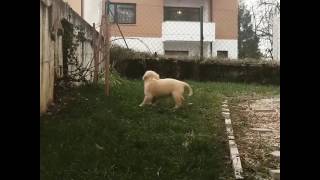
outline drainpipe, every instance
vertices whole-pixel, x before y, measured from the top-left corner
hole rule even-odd
[[[81,0],[81,17],[84,18],[84,0]]]
[[[209,21],[212,22],[213,22],[213,17],[212,19],[213,11],[212,13],[213,7],[212,9],[213,2],[212,1],[214,0],[210,0],[209,3],[209,7],[211,8],[208,8],[210,12],[209,13]]]
[[[214,56],[213,55],[213,51],[212,50],[213,46],[213,42],[210,42],[210,48],[209,46],[210,50],[210,57]]]
[[[203,6],[201,6],[200,9],[200,59],[202,62],[203,58],[203,39],[204,41],[203,32]]]
[[[209,3],[210,9],[209,7],[210,11],[210,14],[209,12],[210,19],[209,17],[211,23],[212,21],[213,23],[213,16],[212,18],[213,14],[213,6],[212,8],[213,4],[213,0],[210,0]],[[213,55],[213,48],[212,50],[213,46],[213,42],[210,42],[210,57],[214,56]]]

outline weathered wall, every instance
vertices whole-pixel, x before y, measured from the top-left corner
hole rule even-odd
[[[70,23],[74,25],[81,26],[84,30],[84,35],[86,40],[79,46],[77,51],[78,59],[83,60],[85,66],[92,60],[93,56],[93,43],[98,34],[99,33],[95,30],[85,21],[72,9],[66,3],[61,0],[40,0],[40,113],[46,111],[48,106],[53,100],[54,90],[54,86],[55,78],[62,77],[63,75],[62,71],[63,59],[63,50],[62,43],[63,41],[62,36],[64,31],[61,22],[64,19]],[[91,74],[89,74],[88,78],[91,78]],[[91,66],[95,65],[93,62]]]
[[[83,0],[63,0],[64,2],[68,3],[69,6],[76,12],[81,16],[82,12],[82,6],[81,1]]]

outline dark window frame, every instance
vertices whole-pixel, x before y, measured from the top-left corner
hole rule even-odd
[[[217,57],[220,58],[229,58],[229,51],[225,50],[218,50],[217,53]],[[227,54],[224,54],[225,53]]]
[[[164,12],[163,10],[164,14],[163,17],[164,19],[162,20],[167,21],[177,21],[192,22],[200,22],[201,17],[200,16],[200,7],[184,7],[168,6],[164,6]],[[198,12],[198,20],[181,20],[165,19],[167,18],[166,13],[167,12],[166,9],[190,9],[197,10]]]
[[[165,55],[168,56],[183,57],[188,57],[190,53],[188,50],[165,50]],[[174,53],[177,53],[175,56]],[[183,55],[180,54],[185,54]]]
[[[114,4],[115,11],[114,9],[115,14],[113,14],[113,20],[115,21],[109,23],[127,24],[136,24],[136,20],[137,14],[136,14],[137,12],[136,7],[136,3],[110,3],[108,4],[106,4],[107,13],[109,16],[109,13],[110,7],[108,6],[112,4],[113,6]],[[117,5],[129,5],[135,7],[133,8],[134,10],[134,15],[133,22],[126,23],[120,22],[119,23],[118,18]],[[111,14],[110,16],[112,16]]]

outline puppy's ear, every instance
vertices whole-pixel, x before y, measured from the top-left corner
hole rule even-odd
[[[145,73],[142,78],[142,80],[145,80],[147,77],[147,73]]]
[[[157,80],[161,79],[160,78],[159,74],[155,72],[153,72],[153,78]]]
[[[159,80],[160,78],[159,74],[156,73],[156,79]]]

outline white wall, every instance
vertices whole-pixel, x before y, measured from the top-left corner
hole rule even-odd
[[[274,20],[273,27],[273,55],[274,59],[280,61],[280,17],[276,17]]]
[[[55,53],[56,42],[51,40],[51,36],[49,29],[50,29],[49,18],[50,14],[49,13],[49,6],[42,1],[40,3],[40,113],[44,112],[46,111],[48,106],[53,100],[54,96],[53,97],[54,81],[54,74],[55,67],[54,69],[55,56],[58,52]],[[47,1],[47,3],[51,5],[51,1]],[[59,52],[62,53],[62,50]]]
[[[102,7],[102,0],[84,0],[84,10],[83,15],[85,20],[92,26],[93,23],[97,24],[96,25],[96,29],[98,30],[101,23]]]
[[[200,52],[200,46],[198,42],[176,41],[171,41],[163,42],[161,38],[153,38],[131,37],[127,37],[126,41],[129,47],[129,48],[133,49],[137,51],[146,52],[151,52],[152,53],[157,52],[159,55],[164,53],[165,50],[178,51],[189,51],[189,56],[199,56]],[[212,45],[212,55],[213,57],[217,56],[217,51],[228,51],[228,57],[231,59],[238,59],[238,40],[220,39],[216,39]],[[204,56],[207,57],[211,56],[210,46],[210,42],[204,42]],[[116,44],[126,48],[124,41],[119,37],[112,37],[111,40],[117,39],[119,40],[112,41],[112,44]]]
[[[200,43],[198,42],[176,42],[172,41],[170,42],[164,42],[164,50],[179,51],[189,51],[189,56],[200,56]],[[206,57],[210,56],[210,45],[207,41],[205,44],[204,42],[204,56]]]
[[[130,49],[133,49],[137,51],[144,52],[149,52],[153,53],[157,52],[157,54],[163,54],[164,52],[162,40],[161,38],[153,38],[135,37],[126,37],[126,41]],[[113,37],[111,38],[112,42],[111,44],[115,44],[119,45],[123,47],[126,47],[125,43],[121,37]],[[150,52],[149,50],[150,48]],[[115,40],[116,39],[118,40]]]
[[[153,38],[131,37],[127,37],[126,41],[130,49],[133,49],[137,51],[144,52],[149,52],[153,53],[157,52],[157,54],[162,55],[164,54],[165,50],[176,51],[189,51],[189,56],[199,56],[200,54],[200,43],[198,42],[175,41],[171,41],[163,42],[161,38]],[[112,37],[112,44],[121,45],[119,46],[126,47],[125,43],[121,37]],[[208,58],[211,54],[210,53],[210,43],[208,42],[204,42],[204,56]],[[136,39],[131,39],[131,38],[135,38]]]
[[[228,57],[231,59],[237,59],[238,57],[238,40],[222,39],[216,39],[213,43],[212,49],[213,53],[213,57],[217,56],[217,51],[228,51]]]

